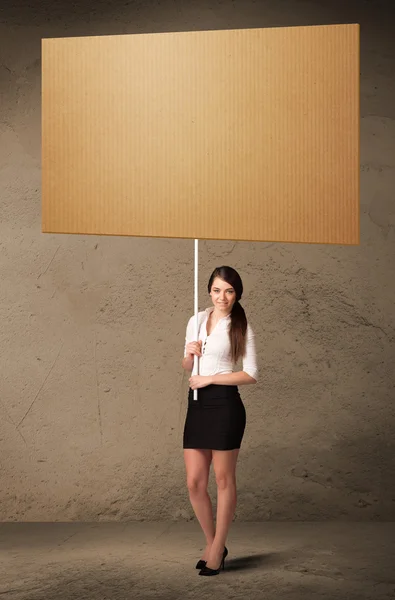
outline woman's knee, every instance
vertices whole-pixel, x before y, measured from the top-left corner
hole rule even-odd
[[[218,489],[225,489],[232,486],[236,487],[236,467],[239,449],[235,449],[231,451],[213,451],[213,460],[216,482]]]
[[[187,486],[190,493],[197,494],[207,492],[211,459],[211,452],[202,450],[184,450],[185,457]]]
[[[217,486],[220,489],[226,489],[230,487],[236,487],[236,480],[235,473],[233,472],[221,472],[221,471],[216,473],[215,477]]]
[[[191,476],[187,478],[187,486],[189,493],[195,495],[204,494],[207,492],[208,484],[208,479],[203,476]]]

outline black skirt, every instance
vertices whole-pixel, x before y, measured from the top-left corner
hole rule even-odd
[[[230,450],[240,448],[246,424],[246,411],[236,385],[223,385],[211,384],[211,385],[198,389],[198,400],[193,400],[193,390],[189,387],[188,398],[188,407],[185,421],[183,437],[183,448],[202,449]]]

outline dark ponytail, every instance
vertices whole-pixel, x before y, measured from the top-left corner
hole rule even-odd
[[[245,355],[246,342],[247,320],[245,312],[239,301],[236,301],[232,308],[231,317],[231,325],[229,333],[231,345],[231,354],[233,362],[237,362],[239,358]]]
[[[247,320],[245,312],[239,301],[242,297],[243,289],[242,281],[238,273],[232,267],[226,266],[222,266],[215,269],[210,277],[208,285],[208,292],[210,293],[214,279],[218,277],[229,284],[234,288],[236,295],[236,300],[232,308],[231,317],[231,324],[229,332],[231,347],[231,353],[232,361],[235,363],[245,354],[246,344]]]

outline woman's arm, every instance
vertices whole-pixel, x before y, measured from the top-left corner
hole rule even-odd
[[[194,341],[193,320],[191,316],[187,324],[185,340],[184,351],[184,357],[182,360],[182,368],[188,371],[192,372],[193,368],[194,359],[192,354],[188,354],[186,348],[189,342]]]
[[[246,373],[249,377],[250,381],[245,382],[247,383],[256,383],[258,378],[258,372],[256,352],[255,339],[255,335],[250,325],[248,323],[247,328],[246,345],[245,354],[243,360],[242,372]]]
[[[210,376],[210,383],[218,385],[241,385],[252,384],[256,383],[256,379],[255,379],[242,370],[238,372],[223,374],[217,374]]]

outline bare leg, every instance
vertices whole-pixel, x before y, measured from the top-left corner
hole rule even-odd
[[[234,450],[224,451],[213,450],[213,463],[216,476],[217,488],[217,508],[216,531],[209,555],[207,567],[214,569],[218,568],[220,564],[229,529],[231,523],[235,512],[237,500],[236,479],[236,464],[239,452],[239,448]]]
[[[208,449],[184,449],[184,458],[186,467],[187,479],[187,484],[190,500],[195,514],[206,538],[206,547],[202,559],[207,560],[211,546],[213,542],[215,534],[215,530],[212,505],[210,497],[207,491],[210,467],[212,456],[212,451]]]

